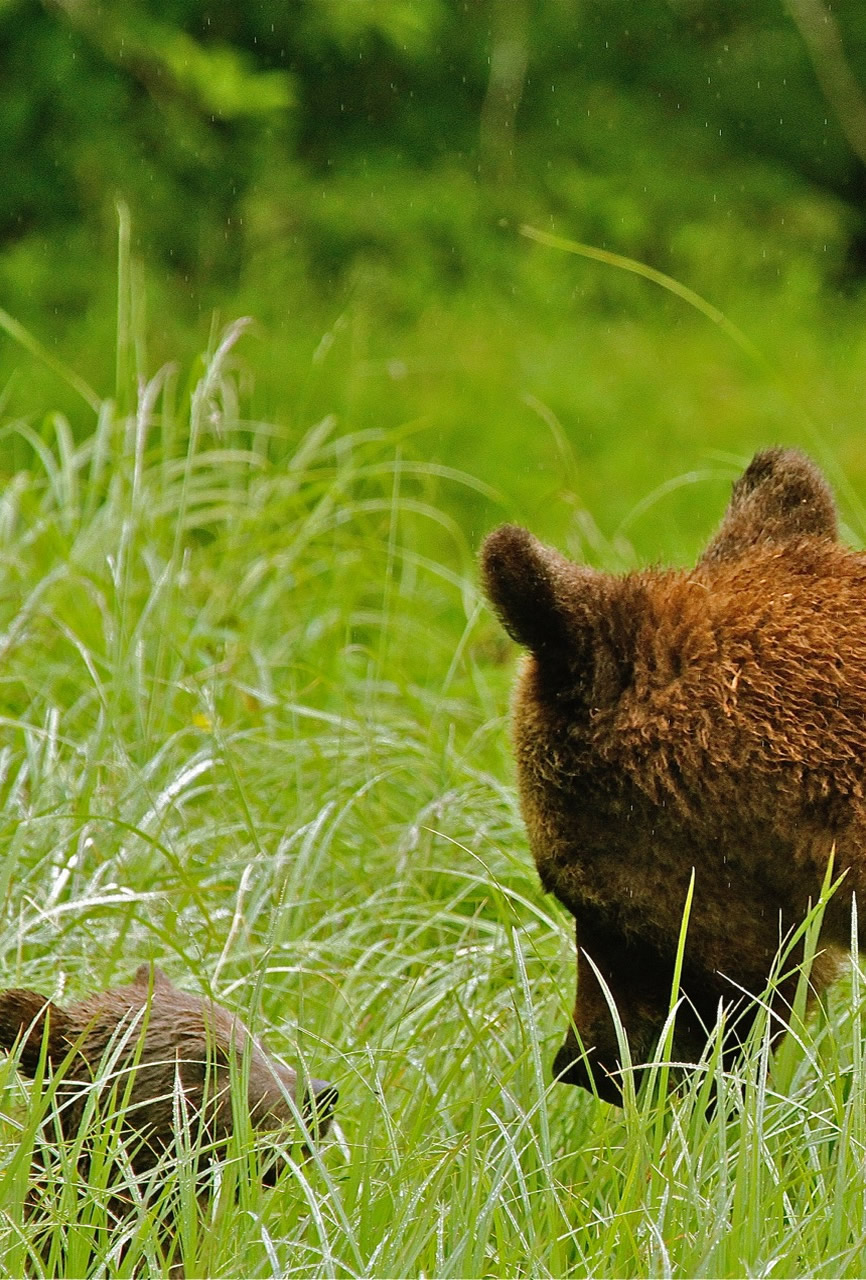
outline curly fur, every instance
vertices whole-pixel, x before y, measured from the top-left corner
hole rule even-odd
[[[837,542],[835,506],[826,482],[809,459],[790,449],[759,452],[735,486],[723,524],[693,571],[643,571],[618,577],[574,565],[523,530],[508,525],[487,537],[481,560],[486,591],[506,629],[527,651],[514,699],[514,742],[522,810],[542,882],[576,916],[579,990],[573,1023],[587,1052],[582,1054],[572,1029],[555,1061],[555,1072],[569,1082],[595,1086],[602,1097],[619,1101],[619,1052],[608,1007],[585,955],[590,955],[612,990],[637,1061],[651,1052],[667,1015],[675,951],[692,867],[696,876],[682,986],[688,1002],[678,1028],[675,1054],[694,1058],[723,1001],[730,1006],[739,988],[761,992],[782,937],[800,923],[819,894],[832,850],[836,871],[848,873],[824,915],[823,948],[811,975],[817,993],[836,975],[839,953],[849,942],[851,893],[866,891],[866,558]],[[779,995],[791,997],[794,977]]]

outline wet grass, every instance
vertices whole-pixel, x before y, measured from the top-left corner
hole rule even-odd
[[[84,430],[58,415],[2,423],[3,440],[22,461],[0,498],[0,821],[4,842],[0,944],[4,984],[35,987],[59,1002],[128,978],[142,961],[156,960],[175,981],[235,1006],[280,1055],[341,1088],[337,1132],[305,1161],[287,1140],[276,1187],[262,1189],[256,1155],[243,1131],[205,1199],[197,1199],[188,1144],[148,1198],[125,1171],[115,1129],[94,1115],[89,1137],[102,1157],[82,1187],[73,1150],[55,1149],[38,1181],[39,1209],[25,1216],[31,1154],[50,1095],[21,1083],[9,1058],[0,1063],[0,1265],[6,1274],[155,1275],[166,1269],[164,1216],[174,1217],[177,1253],[190,1276],[583,1276],[862,1275],[866,1261],[866,1084],[862,1048],[862,974],[856,965],[827,1010],[796,1030],[777,1062],[769,1052],[769,1020],[761,1018],[737,1072],[722,1071],[718,1032],[699,1067],[671,1094],[663,1056],[621,1112],[548,1080],[551,1059],[566,1025],[572,993],[571,924],[540,891],[518,817],[507,744],[506,707],[515,658],[479,599],[473,553],[482,526],[512,514],[490,480],[502,464],[463,472],[456,457],[417,446],[415,422],[374,424],[367,413],[310,415],[301,427],[261,421],[247,411],[236,355],[241,326],[219,335],[195,374],[171,370],[131,388],[127,338],[121,335],[116,394],[91,406]],[[572,548],[611,568],[638,558],[625,526],[604,532],[572,493]],[[562,464],[561,485],[580,470],[558,418],[541,402],[531,409]],[[733,451],[710,460],[684,487],[698,496],[707,475],[720,493],[739,456]],[[646,486],[642,511],[670,548],[666,495]],[[130,1204],[118,1219],[111,1208],[119,1189]]]

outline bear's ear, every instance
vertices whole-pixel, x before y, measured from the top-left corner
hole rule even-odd
[[[703,566],[719,565],[738,559],[755,549],[783,544],[805,537],[835,540],[837,536],[837,514],[832,494],[822,474],[812,461],[795,449],[773,448],[757,453],[747,469],[734,485],[728,508],[719,530],[698,562]]]
[[[579,569],[553,550],[546,547],[525,529],[506,524],[492,533],[484,541],[481,556],[481,565],[484,590],[505,629],[514,640],[538,656],[544,656],[562,651],[568,646],[570,637],[571,596],[575,586],[573,579],[582,572],[590,575],[592,571]]]
[[[11,1051],[19,1044],[19,1068],[25,1075],[32,1076],[37,1072],[44,1036],[48,1035],[47,1056],[59,1062],[69,1051],[70,1043],[66,1035],[68,1020],[66,1012],[40,993],[26,989],[5,989],[0,992],[0,1048]]]
[[[542,670],[557,682],[565,681],[574,694],[593,704],[604,705],[614,700],[631,679],[636,622],[645,604],[645,590],[638,579],[620,579],[574,564],[536,539],[526,530],[513,526],[503,526],[487,537],[482,550],[481,565],[485,591],[507,632],[536,657]]]
[[[138,967],[135,973],[132,985],[148,989],[152,986],[154,990],[159,989],[173,989],[173,985],[168,977],[158,966],[145,962]]]

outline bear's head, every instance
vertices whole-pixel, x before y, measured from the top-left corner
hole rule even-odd
[[[483,587],[506,631],[526,650],[514,698],[513,735],[522,812],[542,882],[575,915],[577,929],[578,989],[573,1023],[553,1065],[556,1076],[620,1102],[622,1054],[609,1004],[616,1003],[634,1063],[651,1055],[667,1018],[681,918],[693,869],[695,881],[674,1050],[679,1061],[697,1061],[722,1002],[735,1026],[731,1043],[742,1039],[753,1017],[743,993],[762,991],[781,941],[817,899],[831,850],[843,857],[866,833],[858,803],[866,734],[866,563],[837,541],[835,505],[827,484],[810,460],[792,449],[760,452],[736,483],[723,523],[693,571],[652,570],[616,576],[573,563],[520,527],[504,526],[487,537],[482,552]],[[836,973],[836,960],[828,951],[813,968],[812,985],[818,990]]]

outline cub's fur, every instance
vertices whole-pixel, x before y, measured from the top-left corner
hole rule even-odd
[[[234,1128],[238,1105],[245,1105],[251,1126],[259,1130],[297,1129],[297,1112],[304,1113],[311,1129],[323,1136],[330,1123],[338,1091],[323,1081],[310,1080],[305,1092],[295,1071],[274,1058],[251,1033],[239,1017],[219,1005],[178,989],[159,969],[142,964],[131,984],[97,992],[64,1008],[31,989],[0,990],[0,1049],[17,1050],[19,1071],[32,1078],[42,1065],[56,1087],[56,1114],[45,1121],[44,1140],[75,1139],[94,1089],[99,1091],[97,1118],[88,1124],[113,1123],[121,1110],[120,1132],[125,1160],[145,1185],[162,1157],[176,1150],[179,1124],[184,1126],[203,1153],[197,1162],[201,1173],[224,1150]],[[115,1179],[120,1192],[111,1201],[111,1215],[119,1219],[130,1205],[120,1168]],[[86,1182],[90,1166],[90,1144],[81,1144],[80,1174]],[[38,1201],[40,1157],[37,1143],[31,1211]],[[231,1079],[247,1084],[245,1101],[232,1100]],[[166,1250],[173,1248],[171,1225],[166,1223]],[[177,1264],[171,1274],[182,1274]]]

